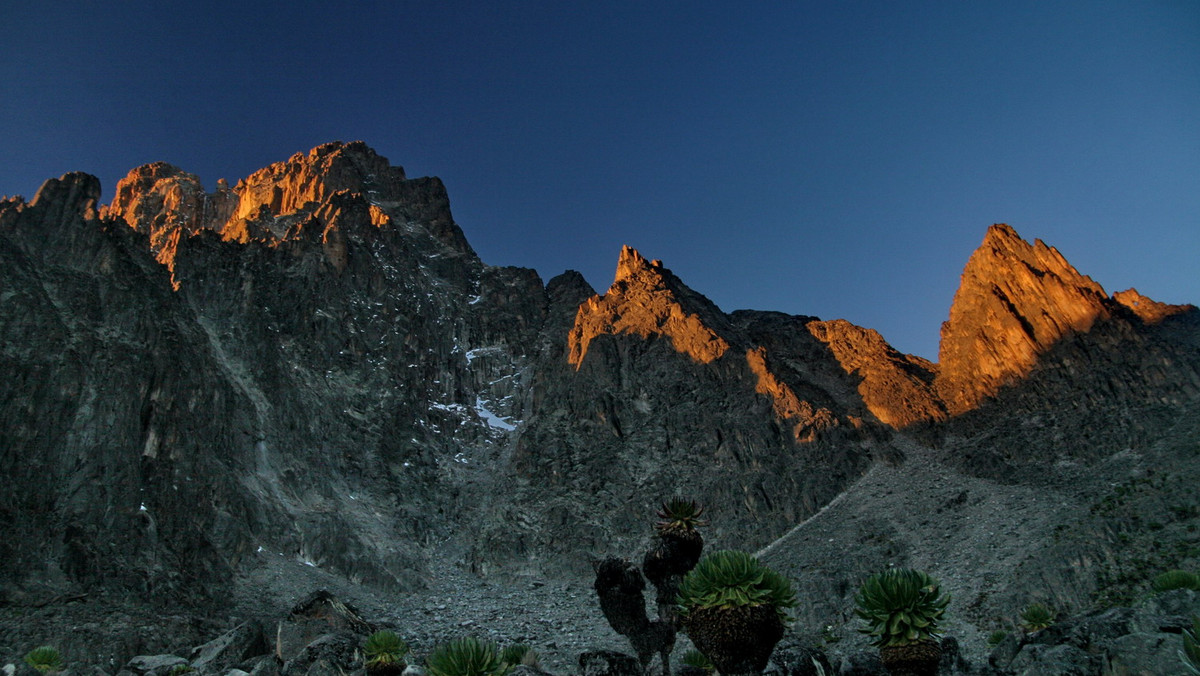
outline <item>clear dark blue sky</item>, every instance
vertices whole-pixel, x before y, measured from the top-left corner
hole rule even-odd
[[[849,320],[878,330],[899,349],[936,359],[937,337],[966,259],[992,222],[1009,222],[1027,239],[1042,238],[1111,292],[1132,286],[1161,301],[1200,303],[1200,3],[1194,2],[655,2],[380,2],[5,3],[0,30],[0,194],[33,194],[44,179],[78,169],[100,176],[108,202],[115,182],[134,166],[161,159],[198,174],[208,188],[329,140],[364,140],[412,175],[440,175],[448,186],[455,216],[486,263],[535,267],[545,280],[568,268],[580,270],[601,292],[609,284],[622,243],[657,258],[724,309],[755,308]]]

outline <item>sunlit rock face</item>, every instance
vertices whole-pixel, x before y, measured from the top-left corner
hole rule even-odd
[[[1135,289],[1131,288],[1113,294],[1113,299],[1130,310],[1146,324],[1157,324],[1170,317],[1181,314],[1195,311],[1196,307],[1189,304],[1170,304],[1158,302],[1144,296]]]
[[[1107,295],[1098,284],[1075,270],[1055,249],[1037,240],[1031,245],[1020,238],[1011,227],[1001,224],[990,227],[980,247],[970,256],[941,334],[937,387],[951,415],[975,408],[981,401],[1027,375],[1044,352],[1068,334],[1088,331],[1097,320],[1107,318],[1111,311]]]
[[[867,408],[879,421],[897,428],[903,428],[919,422],[936,421],[946,419],[945,407],[932,386],[938,366],[918,356],[902,354],[890,346],[877,331],[856,326],[844,320],[811,321],[805,326],[813,336],[828,346],[840,365],[850,376],[861,378],[857,390]]]
[[[704,302],[694,313],[684,309],[679,298],[684,287],[675,276],[658,261],[648,261],[632,248],[625,246],[621,252],[613,284],[605,295],[592,298],[579,308],[574,327],[569,335],[569,363],[579,368],[593,339],[599,335],[632,334],[640,337],[661,336],[670,341],[675,350],[699,363],[709,363],[725,354],[731,346],[706,324],[700,313],[707,315],[710,323],[721,323],[718,310]]]
[[[1010,478],[1022,467],[1044,472],[1039,464],[1052,458],[1062,462],[1092,459],[1122,448],[1137,448],[1193,405],[1200,392],[1200,315],[1193,306],[1160,304],[1131,290],[1109,297],[1096,282],[1076,271],[1055,249],[1037,241],[1029,245],[1007,225],[994,225],[967,264],[947,322],[943,325],[939,369],[934,383],[950,414],[945,428],[971,441],[963,444],[957,457],[969,471]]]
[[[378,228],[397,218],[403,223],[420,220],[424,229],[460,254],[471,255],[470,247],[450,215],[448,198],[440,181],[435,178],[407,180],[402,167],[394,167],[362,142],[326,144],[267,167],[240,181],[231,189],[222,178],[214,192],[207,194],[196,176],[161,161],[136,168],[117,184],[115,198],[104,215],[121,219],[140,232],[147,233],[157,258],[173,271],[179,239],[210,229],[225,239],[242,243],[256,241],[274,245],[303,236],[321,239],[334,267],[344,268],[344,227],[333,223],[341,205],[333,199],[337,194],[356,196],[360,202],[370,205],[367,221]]]

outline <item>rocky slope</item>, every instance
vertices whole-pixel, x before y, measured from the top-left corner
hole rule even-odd
[[[162,162],[132,170],[105,207],[95,178],[77,173],[47,182],[32,201],[0,201],[0,423],[0,467],[19,489],[0,496],[0,601],[14,613],[48,604],[47,622],[20,628],[8,613],[9,637],[66,626],[78,604],[130,604],[130,618],[183,612],[208,619],[178,633],[194,643],[218,616],[281,612],[316,583],[397,608],[394,623],[427,640],[465,628],[437,598],[488,604],[491,592],[513,595],[534,610],[494,610],[488,618],[527,617],[510,631],[573,650],[614,645],[599,620],[588,592],[590,561],[604,554],[639,556],[650,539],[649,518],[660,500],[681,493],[708,505],[710,547],[759,548],[801,588],[796,636],[849,635],[849,601],[860,578],[883,565],[921,565],[943,578],[955,597],[953,631],[977,659],[985,632],[1003,625],[1031,598],[1074,612],[1133,599],[1156,570],[1199,565],[1196,431],[1200,400],[1200,315],[1194,307],[1160,304],[1131,290],[1110,296],[1049,246],[1023,241],[1010,226],[993,226],[969,261],[943,331],[939,364],[896,352],[878,333],[846,322],[760,311],[723,312],[661,264],[626,246],[604,295],[571,271],[543,283],[533,270],[487,266],[469,247],[437,178],[412,179],[362,143],[333,142],[207,192],[196,177]],[[550,637],[568,624],[578,628],[570,640]],[[524,614],[546,612],[553,627]]]

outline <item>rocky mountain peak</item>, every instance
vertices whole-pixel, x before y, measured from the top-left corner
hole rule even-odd
[[[697,363],[709,363],[725,354],[731,346],[714,327],[722,322],[720,310],[707,299],[684,286],[673,273],[656,260],[647,260],[633,248],[624,245],[621,252],[613,284],[605,294],[592,297],[579,307],[574,325],[568,336],[569,350],[568,361],[577,368],[581,365],[591,342],[600,335],[633,334],[644,338],[661,337],[669,339],[677,351],[687,355]]]
[[[1026,242],[1007,224],[992,225],[980,246],[968,260],[950,310],[949,320],[942,325],[939,357],[938,388],[952,415],[969,410],[1004,387],[1028,374],[1042,353],[1069,334],[1088,331],[1097,320],[1111,316],[1110,301],[1101,286],[1072,267],[1057,250],[1036,239],[1032,245]]]
[[[346,227],[380,227],[414,222],[450,248],[452,254],[475,257],[451,215],[443,184],[436,178],[407,179],[403,167],[395,166],[361,141],[328,143],[270,165],[241,180],[231,189],[223,178],[212,193],[206,191],[197,176],[162,161],[136,168],[118,183],[113,201],[102,213],[148,235],[156,258],[174,272],[177,247],[181,239],[203,231],[216,231],[224,240],[244,243],[255,241],[271,246],[311,233],[331,245],[331,260],[339,270],[345,266],[337,254]],[[337,219],[337,214],[346,209],[370,212],[365,218]]]
[[[307,153],[297,153],[285,161],[272,164],[239,181],[233,190],[238,195],[238,204],[234,217],[240,220],[249,220],[260,216],[263,208],[273,216],[296,212],[310,203],[322,203],[334,194],[343,190],[364,194],[372,202],[392,205],[400,199],[401,185],[406,179],[403,168],[391,165],[386,159],[360,141],[350,143],[334,142],[315,147]]]
[[[57,179],[49,179],[40,187],[29,206],[55,210],[64,213],[76,213],[85,214],[85,218],[93,218],[100,194],[100,185],[97,177],[81,172],[70,172]]]
[[[1168,317],[1196,310],[1195,305],[1185,304],[1178,305],[1159,302],[1142,295],[1135,288],[1113,293],[1113,299],[1133,312],[1146,324],[1158,324]]]
[[[647,260],[635,249],[627,245],[623,245],[619,257],[614,279],[614,286],[622,282],[639,278],[646,279],[657,279],[661,281],[663,277],[663,269],[661,260]]]

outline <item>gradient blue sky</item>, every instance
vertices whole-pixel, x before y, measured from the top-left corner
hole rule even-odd
[[[727,312],[746,307],[845,319],[878,330],[899,349],[932,358],[963,265],[992,222],[1008,222],[1026,239],[1042,238],[1111,292],[1133,286],[1159,301],[1200,303],[1200,10],[1198,2],[564,2],[544,2],[5,3],[0,30],[0,194],[33,194],[44,179],[78,169],[101,177],[106,203],[117,180],[136,165],[162,159],[199,175],[208,188],[329,140],[363,140],[412,175],[440,175],[449,188],[454,216],[486,263],[535,267],[545,281],[567,268],[580,270],[600,292],[608,287],[622,243],[664,263]]]

